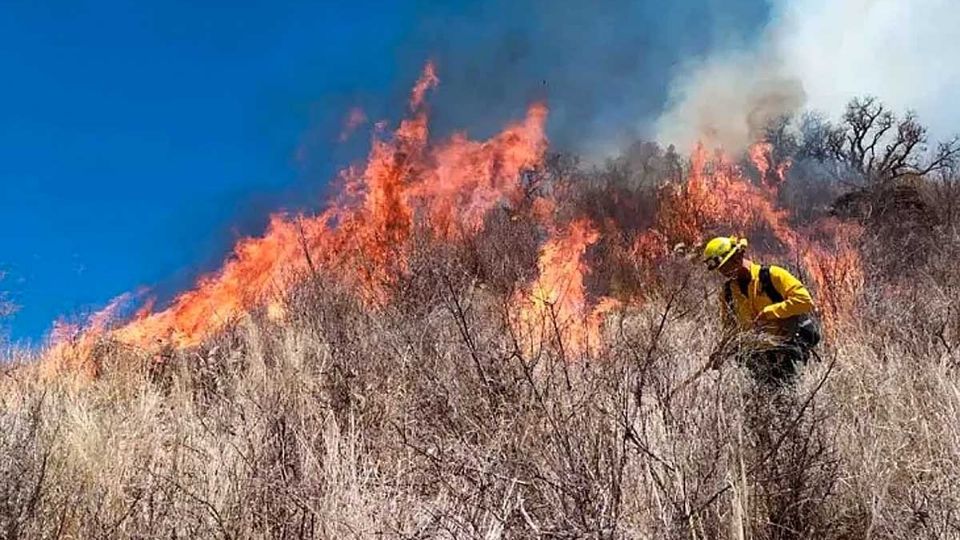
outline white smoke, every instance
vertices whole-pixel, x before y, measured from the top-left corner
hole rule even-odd
[[[931,142],[948,138],[960,131],[960,35],[960,3],[955,0],[772,0],[770,23],[752,47],[718,51],[699,62],[684,67],[675,77],[667,110],[656,124],[659,139],[687,149],[699,140],[736,152],[755,140],[757,127],[776,115],[795,112],[802,108],[822,111],[835,119],[853,96],[875,95],[897,113],[913,109],[930,129]]]
[[[778,57],[764,52],[750,51],[728,51],[710,56],[706,61],[688,66],[683,74],[676,79],[671,90],[670,106],[657,122],[658,140],[674,144],[686,151],[699,141],[710,147],[721,147],[731,152],[741,151],[757,139],[763,127],[776,117],[799,109],[805,103],[802,83],[788,73]]]

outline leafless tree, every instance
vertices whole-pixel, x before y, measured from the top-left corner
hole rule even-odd
[[[854,98],[848,105],[840,123],[836,127],[810,116],[806,125],[804,150],[814,157],[832,159],[858,173],[868,182],[884,182],[910,175],[922,176],[954,166],[960,156],[960,137],[938,144],[935,152],[928,154],[927,128],[920,123],[913,111],[899,118],[874,97]]]

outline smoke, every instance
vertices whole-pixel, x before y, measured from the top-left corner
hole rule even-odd
[[[960,19],[960,3],[953,0],[798,0],[778,6],[777,15],[782,20],[777,45],[786,64],[803,82],[810,107],[834,115],[839,114],[848,100],[856,95],[874,95],[897,111],[915,110],[923,123],[927,125],[934,140],[947,138],[960,131],[960,63],[956,60],[960,49],[958,26]]]
[[[651,121],[662,111],[673,67],[685,58],[703,55],[710,50],[747,42],[768,18],[768,6],[764,0],[688,0],[670,3],[629,0],[606,0],[588,3],[581,0],[489,0],[481,2],[467,2],[444,8],[430,2],[419,12],[420,22],[412,34],[404,38],[401,72],[415,73],[426,57],[436,61],[441,81],[440,91],[432,97],[433,121],[439,132],[469,127],[472,135],[483,137],[498,130],[508,120],[522,116],[529,102],[544,100],[550,108],[549,135],[553,147],[592,155],[612,153],[638,137],[650,137]],[[405,92],[406,80],[398,92]]]
[[[864,95],[876,96],[896,111],[914,110],[929,128],[932,140],[945,139],[960,130],[960,64],[954,60],[958,49],[955,21],[960,20],[960,4],[949,0],[773,0],[767,25],[749,47],[716,49],[698,61],[686,63],[676,74],[670,88],[667,108],[655,124],[659,139],[687,149],[699,140],[735,153],[756,140],[757,130],[768,120],[779,115],[795,113],[802,108],[816,110],[837,117],[851,98]]]
[[[804,88],[800,80],[790,75],[776,56],[757,52],[732,51],[710,57],[706,62],[691,65],[676,81],[669,108],[657,122],[658,139],[687,150],[700,141],[708,147],[720,147],[732,152],[740,152],[757,140],[763,129],[774,118],[797,111],[805,102]]]

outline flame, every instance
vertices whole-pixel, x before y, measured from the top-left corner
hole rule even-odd
[[[759,173],[761,185],[772,190],[777,190],[783,185],[786,180],[786,174],[793,163],[788,159],[778,163],[774,163],[773,144],[766,142],[759,142],[750,146],[747,153],[750,160]]]
[[[426,95],[440,83],[433,63],[428,63],[410,93],[409,114],[391,133],[384,122],[375,122],[367,161],[340,172],[338,193],[320,215],[273,214],[264,236],[240,240],[220,270],[200,279],[194,288],[177,296],[167,307],[156,312],[150,299],[132,319],[112,329],[120,311],[134,299],[130,295],[121,296],[81,327],[60,327],[50,352],[61,364],[82,366],[104,335],[122,344],[151,349],[161,346],[195,347],[245,313],[260,309],[271,321],[282,321],[289,315],[285,301],[291,288],[308,276],[324,272],[351,288],[372,308],[390,303],[399,279],[410,271],[411,240],[420,233],[447,243],[465,242],[482,231],[488,213],[499,207],[518,208],[525,201],[524,172],[542,166],[547,149],[547,106],[535,102],[524,117],[486,140],[472,140],[462,131],[440,141],[431,141]],[[761,252],[801,259],[818,288],[821,311],[833,321],[851,316],[850,307],[862,288],[862,265],[855,245],[856,231],[840,223],[828,223],[802,235],[791,227],[788,213],[777,205],[778,190],[785,178],[790,163],[773,164],[773,147],[763,142],[750,148],[749,157],[762,178],[758,186],[728,156],[698,146],[691,156],[689,169],[682,181],[670,181],[661,189],[653,228],[632,233],[617,249],[634,257],[640,281],[650,280],[664,259],[677,251],[670,246],[698,246],[711,235],[745,234]],[[537,265],[538,278],[512,297],[511,324],[529,353],[551,342],[569,359],[599,350],[604,317],[626,301],[640,301],[638,297],[615,300],[600,290],[588,295],[585,279],[591,272],[586,253],[601,240],[600,228],[584,216],[556,226],[559,202],[546,194],[533,200],[526,214],[545,234]],[[356,128],[367,119],[358,108],[350,113],[344,130]],[[603,222],[605,233],[622,234],[611,220]]]
[[[754,185],[744,176],[742,171],[719,151],[709,161],[706,150],[698,145],[691,158],[691,167],[687,180],[679,185],[670,186],[660,206],[657,229],[665,238],[689,245],[700,245],[708,235],[750,235],[752,239],[764,242],[774,242],[789,249],[795,249],[798,236],[789,224],[787,211],[778,207],[775,192]]]
[[[433,160],[434,166],[418,177],[422,180],[411,187],[410,195],[418,200],[425,209],[435,234],[445,238],[455,238],[474,233],[480,229],[485,215],[499,204],[516,205],[523,196],[519,179],[521,172],[538,164],[546,150],[545,124],[548,110],[541,104],[532,105],[524,122],[512,125],[489,141],[483,142],[470,141],[464,133],[458,133],[449,141],[439,147]]]
[[[538,262],[539,276],[530,291],[521,293],[515,303],[520,306],[519,318],[514,324],[523,339],[525,347],[530,354],[543,343],[554,341],[564,353],[576,355],[596,349],[600,343],[600,332],[604,314],[618,306],[619,302],[610,298],[604,298],[594,306],[587,304],[584,277],[590,270],[583,259],[587,249],[598,241],[600,234],[596,227],[587,219],[579,219],[557,233],[541,248]]]
[[[310,271],[332,270],[357,289],[370,304],[379,305],[389,301],[391,285],[407,270],[407,244],[418,221],[441,238],[456,239],[479,231],[484,214],[499,204],[512,204],[518,201],[521,171],[540,165],[547,146],[544,128],[548,111],[542,103],[531,106],[525,119],[510,126],[487,141],[473,141],[461,132],[438,144],[430,144],[425,95],[439,83],[433,63],[428,63],[410,94],[411,116],[403,120],[391,136],[375,136],[365,166],[348,168],[340,174],[341,194],[324,213],[314,217],[274,214],[263,237],[242,239],[220,272],[202,278],[194,289],[180,295],[165,310],[142,315],[111,332],[113,337],[123,343],[147,348],[166,341],[178,347],[195,346],[246,311],[265,305],[267,317],[280,321],[286,314],[281,301],[290,287]]]
[[[694,246],[701,245],[709,236],[734,234],[751,238],[751,249],[759,251],[762,258],[778,258],[802,262],[801,272],[806,272],[816,290],[818,309],[829,328],[851,317],[855,299],[862,290],[864,277],[862,261],[856,243],[861,231],[858,226],[825,219],[803,234],[794,229],[789,222],[789,213],[777,205],[778,190],[789,167],[789,162],[770,168],[772,147],[765,142],[750,147],[749,156],[766,182],[759,186],[754,184],[725,156],[718,151],[710,160],[703,146],[698,146],[691,157],[690,170],[685,182],[668,187],[661,201],[656,229],[639,234],[633,251],[640,260],[646,258],[648,268],[665,255],[671,242]]]
[[[436,73],[436,68],[434,63],[431,61],[426,64],[422,73],[415,85],[411,93],[410,103],[410,109],[415,111],[421,108],[424,102],[427,91],[436,88],[439,83],[439,79]]]
[[[73,323],[62,319],[55,322],[49,337],[50,347],[46,354],[46,360],[41,367],[41,375],[52,376],[63,371],[78,372],[93,377],[100,368],[94,360],[93,351],[102,335],[114,321],[120,319],[122,312],[137,296],[131,293],[123,293],[112,300],[103,308],[89,315],[84,323]]]
[[[367,115],[361,107],[352,107],[349,111],[344,121],[343,127],[338,138],[339,142],[345,142],[355,133],[357,129],[368,121]]]
[[[855,223],[846,223],[832,218],[820,222],[809,235],[802,256],[806,268],[818,287],[817,302],[818,308],[825,322],[828,332],[834,332],[838,324],[844,321],[852,320],[856,307],[856,300],[863,290],[865,282],[864,267],[860,252],[856,245],[863,233],[863,227]]]

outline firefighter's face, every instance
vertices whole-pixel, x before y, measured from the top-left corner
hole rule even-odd
[[[728,278],[732,278],[736,276],[738,270],[742,263],[743,255],[742,253],[737,253],[723,264],[717,269],[721,274]]]

